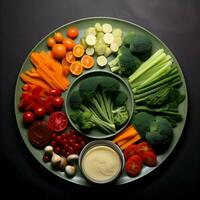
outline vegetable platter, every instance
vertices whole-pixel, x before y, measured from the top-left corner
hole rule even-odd
[[[67,181],[86,186],[91,186],[97,184],[108,184],[119,185],[129,183],[145,176],[154,170],[167,159],[177,144],[182,134],[186,119],[188,102],[186,85],[182,71],[174,55],[162,41],[148,30],[133,23],[119,19],[107,17],[93,17],[78,20],[61,26],[44,37],[31,51],[27,57],[19,73],[17,80],[15,94],[15,111],[18,128],[24,143],[38,162],[53,174]]]

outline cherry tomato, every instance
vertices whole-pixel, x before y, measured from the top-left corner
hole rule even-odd
[[[54,97],[52,103],[53,106],[58,109],[62,107],[64,103],[64,99],[61,97]]]
[[[52,53],[53,57],[58,58],[56,59],[61,59],[65,57],[66,53],[66,47],[62,44],[55,44],[52,48]]]
[[[61,111],[56,111],[58,112],[54,112],[49,116],[48,123],[48,127],[51,131],[52,130],[56,132],[59,132],[64,130],[66,129],[68,125],[68,121],[67,117],[65,113]]]
[[[49,95],[56,96],[61,96],[62,92],[60,89],[52,89],[49,91]]]
[[[126,173],[131,176],[136,176],[141,172],[142,164],[142,159],[139,157],[141,156],[135,155],[131,156],[127,161],[125,167]]]
[[[125,148],[124,152],[124,156],[126,160],[131,156],[135,154],[137,144],[136,146],[136,144],[132,144],[130,145],[126,148]]]
[[[79,32],[79,30],[78,29],[74,27],[71,27],[67,29],[67,36],[72,39],[76,38],[78,36]]]
[[[54,34],[54,38],[56,42],[61,43],[63,41],[64,37],[62,33],[61,32],[57,32]]]
[[[136,150],[136,154],[140,155],[142,157],[145,152],[151,150],[149,151],[153,151],[152,147],[146,142],[139,142],[141,143],[137,144]]]
[[[54,38],[50,37],[49,37],[47,41],[47,45],[51,48],[56,44],[56,42]]]
[[[151,151],[146,151],[143,155],[142,159],[143,157],[143,162],[147,165],[151,167],[156,165],[157,163],[157,158],[155,153]]]
[[[34,114],[32,112],[28,111],[26,112],[24,112],[23,115],[23,122],[27,124],[29,124],[33,122],[35,118]]]
[[[68,50],[72,50],[75,45],[75,42],[70,38],[64,38],[62,42],[63,44],[67,49]]]
[[[34,113],[36,117],[44,117],[46,113],[46,111],[44,107],[40,106],[36,106],[34,109]]]

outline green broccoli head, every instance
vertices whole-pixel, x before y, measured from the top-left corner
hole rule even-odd
[[[138,57],[140,60],[144,61],[148,59],[150,57],[152,49],[152,44],[151,40],[145,35],[139,34],[137,36],[136,34],[132,41],[130,45],[130,49],[131,53]]]
[[[82,98],[80,96],[79,91],[73,91],[70,96],[69,102],[71,107],[74,109],[78,109],[80,106],[82,102]]]
[[[130,53],[125,53],[119,56],[119,66],[120,64],[119,74],[121,74],[123,76],[128,77],[139,67],[141,63],[139,59],[135,56]]]
[[[80,128],[80,129],[84,130],[88,130],[95,126],[95,124],[91,121],[92,113],[85,111],[86,112],[81,112],[78,116],[76,121]]]
[[[115,107],[120,107],[125,105],[128,98],[127,94],[126,93],[122,91],[118,91],[114,96],[113,99],[113,103]]]
[[[124,106],[120,106],[122,107],[117,107],[116,109],[112,111],[113,115],[114,122],[117,127],[119,127],[125,124],[127,121],[129,117],[129,113],[126,107]]]
[[[78,116],[83,112],[81,110],[77,109],[78,110],[73,110],[70,114],[70,119],[71,117],[72,121],[76,123],[78,118]]]
[[[127,47],[130,47],[130,45],[133,40],[135,36],[135,33],[133,32],[128,32],[125,36],[123,40],[123,44]]]
[[[98,83],[99,89],[103,90],[101,91],[110,92],[114,92],[119,90],[120,86],[120,85],[119,81],[112,77],[107,76],[105,77],[101,77],[98,79]]]
[[[153,121],[152,121],[150,125],[150,129],[149,132],[146,133],[146,139],[151,145],[156,146],[167,145],[171,141],[173,134],[173,129],[171,125],[168,120],[162,117],[155,117]]]
[[[146,112],[139,112],[133,117],[133,121],[132,122],[134,126],[141,135],[144,139],[145,138],[147,131],[148,133],[150,129],[150,125],[154,119],[154,116]]]
[[[87,100],[93,98],[98,84],[97,83],[96,79],[94,77],[90,77],[88,78],[87,78],[81,81],[79,88],[79,91],[80,95],[83,100]]]

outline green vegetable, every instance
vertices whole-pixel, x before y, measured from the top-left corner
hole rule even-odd
[[[145,35],[138,34],[136,35],[135,35],[130,43],[130,51],[141,60],[144,61],[150,57],[152,49],[152,43],[150,39]]]
[[[154,121],[151,122],[150,127],[150,131],[146,133],[145,139],[146,138],[147,142],[148,141],[150,145],[156,146],[160,146],[169,144],[172,139],[173,134],[173,130],[171,124],[165,119],[161,117],[156,117],[155,116]]]
[[[70,106],[74,109],[75,109],[79,108],[81,103],[82,103],[82,98],[80,96],[79,91],[73,91],[71,95],[69,100]]]
[[[123,76],[127,77],[131,75],[139,66],[140,64],[140,60],[136,57],[131,54],[129,50],[125,47],[120,47],[116,58],[112,60],[108,63],[112,72],[117,73],[118,73]]]
[[[152,121],[154,120],[154,116],[146,112],[138,112],[134,117],[132,123],[137,130],[142,136],[144,139],[146,134],[150,129],[149,128]]]
[[[119,91],[115,96],[113,103],[114,103],[114,106],[119,107],[125,105],[126,102],[128,98],[127,94],[122,91]]]
[[[129,48],[131,43],[133,40],[135,36],[135,33],[133,32],[128,32],[125,36],[123,40],[123,42],[124,46],[125,46]]]
[[[113,117],[115,125],[119,127],[125,124],[127,121],[129,117],[129,114],[127,108],[124,106],[120,107],[118,107],[112,111],[113,115]]]

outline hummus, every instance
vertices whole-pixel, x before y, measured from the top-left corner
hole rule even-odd
[[[111,148],[107,146],[97,146],[87,151],[82,160],[82,170],[86,177],[91,180],[95,182],[105,182],[110,180],[116,177],[119,173],[121,169],[121,161],[119,156],[117,152],[116,152]]]

